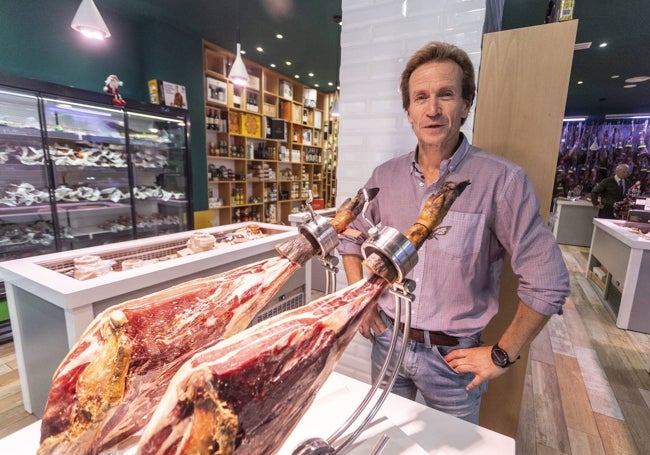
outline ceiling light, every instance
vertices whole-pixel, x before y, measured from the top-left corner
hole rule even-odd
[[[644,82],[650,80],[650,77],[648,76],[639,76],[635,77],[629,78],[624,81],[627,83],[635,83]]]
[[[265,51],[264,50],[263,48],[258,46],[256,49],[257,51],[261,53]]]
[[[314,73],[312,72],[311,72],[307,74],[309,75],[307,76],[314,77]]]
[[[583,84],[583,81],[578,81],[577,84],[579,85]]]
[[[318,85],[320,84],[316,83],[315,82],[314,87],[318,88],[320,86]]]
[[[611,76],[612,79],[616,79],[620,77],[620,75],[616,74]]]
[[[275,68],[276,66],[276,64],[275,63],[271,63],[270,66],[270,67]]]
[[[332,86],[335,84],[332,82],[328,82],[328,86]]]
[[[293,64],[289,61],[287,61],[284,63],[288,66],[290,66]]]
[[[586,117],[567,117],[562,120],[565,122],[576,122],[585,121],[586,119]]]
[[[276,38],[279,39],[283,39],[283,35],[278,33],[277,35],[276,33]]]
[[[629,88],[633,88],[637,86],[636,84],[627,84],[629,85],[625,85],[622,87],[627,89]]]
[[[607,47],[607,43],[605,42],[602,43],[598,46],[601,48]]]
[[[646,119],[650,118],[650,113],[630,113],[628,114],[609,114],[605,116],[605,119],[609,120],[614,119]]]
[[[296,75],[295,73],[294,78],[299,79],[300,77],[297,73]]]
[[[71,24],[72,28],[87,37],[100,40],[111,37],[111,35],[102,17],[93,1],[94,0],[82,0]]]

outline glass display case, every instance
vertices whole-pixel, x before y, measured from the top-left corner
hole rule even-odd
[[[69,250],[193,229],[189,173],[190,169],[186,110],[129,101],[125,109],[113,106],[108,95],[35,81],[22,80],[0,75],[0,216],[0,260],[20,258],[51,252]]]
[[[38,99],[35,95],[16,90],[8,91],[0,87],[0,261],[55,252],[57,249],[53,216],[53,202],[50,196],[47,172],[47,168],[44,164],[44,152],[39,117],[39,106]]]

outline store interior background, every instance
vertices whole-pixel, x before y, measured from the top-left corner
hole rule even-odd
[[[441,39],[457,43],[468,50],[477,68],[480,62],[480,44],[486,3],[503,4],[503,30],[543,24],[547,4],[545,0],[467,1],[422,2],[413,0],[357,1],[326,0],[316,2],[269,0],[182,2],[175,0],[100,0],[96,2],[112,34],[111,38],[100,43],[84,40],[68,26],[79,4],[79,0],[63,0],[47,4],[46,15],[40,0],[0,0],[3,25],[0,29],[4,52],[0,64],[0,72],[101,92],[107,74],[117,74],[124,83],[120,93],[126,98],[148,101],[147,81],[154,78],[186,85],[192,130],[191,139],[194,207],[198,211],[207,209],[205,149],[204,126],[201,39],[206,39],[227,49],[234,48],[238,27],[246,57],[264,66],[286,58],[294,62],[291,68],[279,63],[276,71],[302,75],[300,82],[309,84],[308,70],[314,72],[321,91],[330,92],[334,89],[326,83],[339,79],[341,87],[341,108],[347,120],[342,123],[339,192],[342,198],[356,190],[374,166],[397,153],[412,140],[399,103],[397,79],[403,63],[402,58],[428,40]],[[576,2],[574,16],[580,19],[577,42],[593,41],[592,49],[575,52],[565,115],[603,117],[607,114],[637,113],[649,110],[642,100],[650,100],[650,83],[641,83],[632,89],[623,89],[624,79],[649,72],[643,67],[650,53],[644,41],[644,25],[648,23],[650,13],[643,0],[634,0],[613,8],[606,0]],[[336,75],[338,26],[332,18],[343,13],[346,21],[341,33],[340,78]],[[272,38],[280,30],[288,36],[282,41]],[[266,48],[263,54],[252,49],[261,42]],[[463,130],[471,137],[472,117]],[[370,128],[360,136],[358,128],[362,123]],[[606,48],[597,48],[601,40],[610,43]],[[622,75],[618,80],[609,78],[614,73]]]
[[[265,30],[261,23],[271,23],[275,20],[266,16],[256,21],[263,5],[275,2],[254,1],[96,0],[98,6],[112,34],[110,39],[100,44],[84,41],[69,26],[80,0],[60,0],[56,2],[0,0],[1,21],[0,38],[4,44],[0,72],[77,87],[100,92],[107,74],[116,74],[125,82],[120,92],[127,99],[148,100],[147,81],[155,78],[186,85],[191,123],[192,170],[195,175],[193,193],[195,210],[207,210],[205,149],[201,39],[206,39],[228,49],[234,49],[236,24],[240,26],[243,48],[253,47],[253,30]],[[355,193],[376,165],[411,148],[414,140],[402,109],[397,87],[404,58],[427,41],[438,39],[456,43],[468,51],[475,65],[479,68],[486,0],[407,1],[399,0],[321,0],[310,2],[295,0],[289,3],[301,10],[291,20],[291,28],[303,33],[289,42],[297,53],[309,54],[335,67],[337,28],[331,17],[341,13],[345,21],[341,36],[341,121],[338,185],[339,199]],[[628,1],[624,8],[603,0],[577,1],[574,15],[580,19],[577,42],[594,41],[592,49],[575,53],[566,111],[567,115],[603,116],[607,114],[648,112],[647,102],[650,98],[650,82],[642,83],[632,90],[622,89],[622,78],[648,74],[649,50],[638,34],[648,22],[649,9],[643,0]],[[546,0],[505,0],[503,29],[543,24],[546,7]],[[577,85],[577,78],[600,74],[600,83]],[[609,79],[613,62],[620,66],[621,80]],[[602,34],[611,44],[605,49],[595,47]],[[321,49],[308,38],[317,37],[330,42]],[[473,111],[463,130],[472,137]],[[250,52],[247,57],[261,64],[267,63]],[[601,51],[604,59],[587,58]],[[299,24],[312,20],[314,25],[305,28]],[[323,15],[314,19],[308,10]],[[313,4],[303,11],[304,3]],[[402,14],[405,2],[409,8]],[[596,66],[586,66],[589,60]]]

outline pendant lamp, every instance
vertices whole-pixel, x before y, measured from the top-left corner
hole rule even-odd
[[[248,74],[241,55],[241,45],[239,39],[239,31],[236,33],[238,34],[236,48],[236,57],[234,62],[232,66],[228,77],[234,85],[243,86],[247,85],[249,78]]]
[[[82,0],[80,5],[75,15],[71,24],[71,27],[85,36],[89,38],[102,40],[111,36],[111,35],[102,17],[93,0]]]
[[[336,72],[337,76],[336,85],[336,89],[333,103],[330,110],[330,115],[333,117],[340,117],[339,98],[340,94],[339,90],[340,85],[339,76],[341,60],[341,35],[342,17],[337,15],[332,18],[337,25],[337,63]]]

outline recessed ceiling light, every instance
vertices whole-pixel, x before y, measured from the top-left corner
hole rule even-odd
[[[307,76],[314,77],[314,73],[312,72],[311,72],[307,74],[309,75]]]
[[[577,84],[579,85],[583,84],[583,81],[578,81]]]
[[[644,82],[650,80],[650,77],[648,76],[639,76],[635,77],[629,78],[624,81],[627,83],[635,83]]]
[[[296,75],[295,73],[294,78],[299,79],[300,77],[297,73]]]
[[[317,88],[319,87],[319,84],[317,83],[313,85]]]
[[[612,79],[616,79],[620,77],[620,75],[616,74],[611,76]]]
[[[276,38],[279,39],[283,39],[283,35],[278,33],[277,35],[276,33]]]
[[[284,63],[288,66],[290,66],[293,64],[289,61],[287,61]]]
[[[264,49],[260,46],[259,45],[256,49],[257,51],[261,53],[262,52],[264,52]]]
[[[245,53],[246,55],[246,51],[242,49],[241,51],[240,49],[240,54],[244,55]]]
[[[334,84],[332,82],[328,82],[328,86],[333,86]]]
[[[600,42],[599,47],[602,48],[607,47],[607,43],[605,42],[601,43]]]
[[[636,84],[627,84],[629,85],[624,85],[623,88],[632,88],[636,87]]]
[[[275,63],[271,63],[270,65],[273,69],[274,67],[275,69],[276,65]]]

